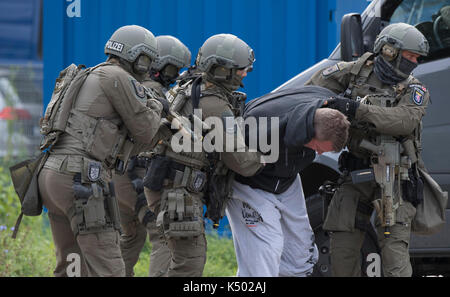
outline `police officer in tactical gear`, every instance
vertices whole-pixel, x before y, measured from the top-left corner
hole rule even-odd
[[[340,186],[334,195],[329,206],[323,229],[331,231],[331,250],[332,272],[334,276],[361,276],[360,250],[363,243],[365,234],[370,226],[370,220],[374,207],[374,201],[380,198],[382,189],[374,180],[358,183],[350,178],[352,172],[363,169],[374,167],[376,160],[371,152],[359,146],[363,140],[374,143],[377,139],[390,139],[401,142],[400,147],[407,143],[413,148],[411,154],[401,152],[401,157],[410,160],[411,165],[403,164],[409,172],[409,177],[402,182],[402,186],[394,185],[395,201],[393,208],[395,219],[390,227],[390,237],[379,218],[376,223],[384,276],[412,276],[412,271],[408,250],[410,240],[411,224],[416,212],[416,208],[423,196],[420,190],[421,179],[417,169],[424,167],[421,157],[421,139],[422,121],[429,99],[429,94],[425,86],[410,74],[418,64],[417,58],[427,55],[429,48],[427,40],[415,27],[402,23],[396,23],[388,26],[381,31],[374,44],[374,53],[367,52],[355,62],[341,62],[317,73],[306,83],[322,86],[345,96],[330,100],[328,107],[335,108],[346,114],[352,122],[349,140],[347,144],[349,151],[341,154],[339,162],[343,174],[339,180]],[[397,181],[398,171],[395,175]]]
[[[67,269],[73,258],[69,254],[78,254],[81,265],[81,276],[125,276],[125,268],[119,244],[119,236],[120,222],[117,202],[111,182],[111,174],[114,169],[122,172],[134,143],[150,144],[158,129],[162,107],[160,102],[151,98],[139,82],[148,72],[153,61],[158,57],[156,40],[152,33],[143,27],[133,25],[118,28],[105,45],[105,52],[108,56],[107,61],[85,71],[76,76],[62,100],[73,100],[67,109],[68,117],[64,130],[49,148],[49,156],[38,178],[40,195],[48,211],[56,252],[57,262],[54,272],[55,276],[67,276]],[[84,74],[84,82],[78,83]]]
[[[148,233],[152,246],[152,251],[150,257],[150,263],[149,276],[161,276],[166,275],[170,261],[170,252],[164,242],[160,240],[156,227],[156,215],[148,208],[144,193],[142,181],[145,175],[146,158],[138,155],[131,158],[126,171],[125,175],[115,175],[114,180],[116,193],[119,205],[121,220],[122,231],[120,244],[123,258],[126,270],[126,276],[133,276],[133,267],[137,263]],[[157,36],[159,58],[152,63],[152,67],[147,76],[141,84],[161,98],[165,100],[165,94],[177,77],[180,69],[190,66],[191,54],[188,48],[180,41],[176,38],[171,36]],[[159,140],[161,136],[160,130],[156,135],[155,140]]]
[[[174,152],[170,141],[166,141],[155,148],[155,155],[152,159],[144,180],[145,194],[151,210],[157,213],[157,226],[171,252],[171,260],[167,276],[201,276],[206,260],[206,243],[203,219],[203,203],[207,205],[209,214],[214,211],[208,205],[214,198],[220,196],[219,203],[223,214],[225,207],[225,199],[230,195],[232,171],[248,177],[254,174],[262,167],[259,153],[238,152],[237,148],[245,148],[245,142],[239,129],[223,129],[223,152],[208,153],[202,148],[201,152],[189,151]],[[198,108],[203,112],[200,121],[213,116],[223,122],[227,118],[234,120],[241,109],[231,103],[236,101],[232,93],[242,85],[242,80],[252,68],[254,57],[253,50],[242,40],[232,34],[218,34],[207,39],[199,50],[196,61],[196,69],[192,77],[180,81],[169,91],[168,99],[171,103],[170,110],[187,118],[193,118],[193,111]],[[232,133],[235,139],[233,152],[227,151],[226,133]],[[220,189],[222,195],[218,195],[211,188]],[[225,177],[222,179],[215,179],[219,176]]]

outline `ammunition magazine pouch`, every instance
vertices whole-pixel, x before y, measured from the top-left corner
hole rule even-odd
[[[161,211],[157,217],[156,224],[160,234],[164,234],[166,239],[172,239],[194,237],[201,235],[204,230],[202,215],[202,203],[201,198],[188,192],[182,188],[164,190],[161,197]]]
[[[71,224],[72,230],[75,236],[79,235],[95,233],[108,232],[115,230],[120,231],[120,218],[118,204],[115,196],[113,182],[107,184],[100,179],[94,182],[86,183],[82,183],[82,173],[77,173],[74,177],[73,189],[75,198],[73,206],[69,209],[68,214],[71,219]]]
[[[370,168],[370,163],[369,159],[364,159],[358,158],[349,152],[345,151],[340,154],[338,162],[339,168],[339,170],[342,172],[346,171],[351,172],[356,170],[360,170]]]
[[[144,179],[144,186],[153,191],[160,191],[167,182],[172,182],[174,187],[185,187],[189,192],[196,193],[202,193],[205,187],[207,180],[206,173],[197,169],[177,162],[169,157],[161,155],[155,155],[151,160]]]

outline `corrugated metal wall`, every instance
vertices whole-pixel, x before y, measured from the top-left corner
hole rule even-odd
[[[177,37],[191,49],[193,63],[197,52],[204,41],[212,35],[220,33],[232,33],[244,40],[255,50],[256,60],[254,71],[244,81],[249,98],[254,98],[272,90],[290,78],[323,58],[327,57],[337,44],[337,33],[336,29],[339,25],[341,16],[336,14],[336,8],[341,0],[125,0],[44,0],[44,107],[48,103],[58,72],[71,63],[82,64],[92,66],[104,61],[103,46],[114,30],[123,25],[134,24],[146,27],[156,35],[170,34]],[[352,1],[359,11],[368,4],[365,0]]]
[[[0,59],[3,65],[11,60],[37,60],[39,51],[38,49],[39,45],[40,18],[41,0],[0,0]]]

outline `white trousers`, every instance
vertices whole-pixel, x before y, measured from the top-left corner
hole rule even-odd
[[[238,267],[237,276],[244,277],[274,277],[278,276],[295,277],[307,276],[311,274],[314,266],[318,259],[318,251],[314,239],[314,235],[309,221],[301,182],[299,176],[288,190],[281,194],[273,194],[260,189],[256,189],[238,182],[234,182],[233,189],[233,197],[227,205],[226,214],[231,226]]]

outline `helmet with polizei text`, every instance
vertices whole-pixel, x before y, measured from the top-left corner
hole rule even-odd
[[[148,56],[154,62],[158,57],[158,52],[157,41],[154,35],[150,31],[143,27],[135,25],[129,25],[121,27],[115,31],[105,45],[105,54],[119,57],[131,63],[133,63],[141,54]]]

